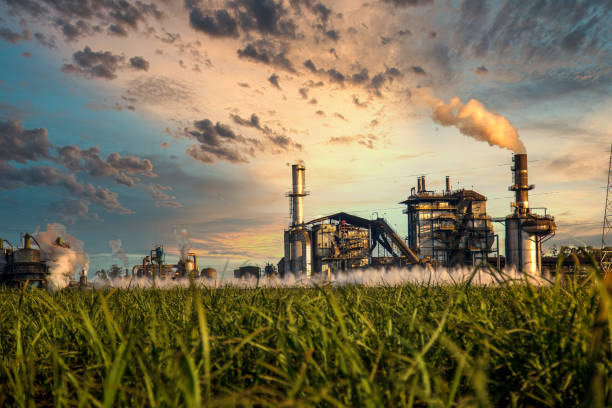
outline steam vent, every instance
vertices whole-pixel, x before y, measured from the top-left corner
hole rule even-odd
[[[515,154],[513,158],[513,184],[508,189],[515,192],[515,202],[511,204],[515,211],[506,217],[505,225],[506,229],[506,265],[513,265],[518,271],[530,274],[540,274],[542,259],[541,243],[548,237],[552,236],[556,230],[556,225],[552,216],[534,214],[529,207],[528,192],[536,187],[528,184],[527,154]]]

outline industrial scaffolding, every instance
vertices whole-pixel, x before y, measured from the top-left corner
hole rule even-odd
[[[499,246],[498,237],[494,232],[492,218],[486,214],[486,197],[472,190],[463,189],[451,191],[449,178],[446,179],[446,190],[441,192],[426,190],[425,185],[425,176],[418,177],[418,188],[412,188],[410,197],[399,204],[407,205],[403,213],[407,214],[408,234],[406,239],[408,246],[422,258],[428,258],[437,263],[448,266],[458,264],[476,265],[481,262],[486,262],[491,257],[499,257]]]

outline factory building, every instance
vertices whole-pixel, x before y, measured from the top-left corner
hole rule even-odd
[[[4,243],[9,241],[0,239],[0,250],[2,254],[0,261],[0,283],[18,285],[22,285],[28,281],[30,286],[41,287],[46,286],[49,271],[40,249],[32,247],[32,241],[36,239],[29,234],[23,236],[23,248],[14,248],[9,244],[10,247],[5,248]]]
[[[372,266],[403,266],[420,262],[417,256],[397,233],[381,218],[370,220],[342,212],[319,218],[305,223],[303,219],[303,198],[309,194],[305,189],[305,168],[302,164],[292,165],[292,190],[285,195],[290,198],[290,212],[291,224],[284,234],[284,257],[279,263],[279,274],[283,276],[288,273],[308,277],[312,275],[329,276],[334,273]]]
[[[407,206],[403,213],[407,215],[408,234],[406,240],[410,248],[421,258],[427,258],[436,263],[447,266],[460,264],[467,265],[475,265],[480,262],[487,261],[489,257],[498,253],[497,237],[494,232],[492,218],[486,214],[486,197],[472,190],[459,190],[451,191],[449,177],[446,177],[446,190],[439,192],[427,190],[425,176],[417,178],[417,187],[411,189],[411,193],[407,200],[400,202]]]
[[[446,177],[446,188],[442,191],[427,190],[425,176],[418,178],[416,188],[412,188],[409,197],[400,203],[407,206],[403,213],[407,215],[407,237],[403,239],[381,218],[371,220],[341,212],[306,222],[303,218],[303,198],[309,194],[305,189],[305,167],[301,164],[292,165],[292,188],[286,195],[290,200],[290,226],[284,233],[284,256],[278,264],[279,275],[283,276],[288,273],[308,277],[312,275],[329,276],[334,273],[369,267],[402,266],[420,264],[451,266],[463,265],[472,266],[489,263],[500,267],[504,265],[514,267],[521,272],[538,275],[542,269],[542,242],[554,234],[556,227],[553,216],[534,214],[528,203],[528,191],[535,187],[528,184],[527,154],[514,154],[513,159],[513,183],[509,190],[515,191],[516,199],[512,205],[513,213],[504,218],[493,218],[487,214],[486,197],[476,191],[465,189],[451,190],[450,179]],[[505,258],[500,256],[499,236],[494,232],[493,221],[505,224]]]
[[[46,247],[46,252],[42,250],[35,237],[28,233],[22,234],[23,240],[23,247],[14,246],[8,241],[0,238],[0,285],[15,286],[23,286],[27,284],[30,287],[37,287],[42,288],[47,287],[50,282],[51,271],[48,265],[54,265],[57,261],[56,256],[53,252],[70,250],[70,244],[59,237],[52,243]],[[78,281],[73,280],[71,276],[65,276],[67,283],[70,287],[78,286],[83,287],[87,286],[87,278],[84,271],[82,270]]]

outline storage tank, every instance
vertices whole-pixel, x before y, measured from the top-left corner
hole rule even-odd
[[[200,275],[201,277],[209,279],[216,279],[217,277],[217,273],[216,269],[209,267],[207,268],[203,268]]]
[[[28,281],[33,286],[42,286],[46,283],[46,279],[48,275],[48,268],[45,262],[41,260],[41,253],[40,249],[32,248],[31,243],[33,237],[29,234],[24,234],[24,244],[23,248],[16,249],[8,261],[5,268],[5,274],[4,278],[10,283],[15,284],[22,284]]]

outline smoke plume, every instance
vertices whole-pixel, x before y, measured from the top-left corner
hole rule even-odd
[[[122,261],[125,268],[129,268],[129,264],[128,257],[127,257],[125,249],[121,248],[122,244],[122,240],[118,238],[114,240],[109,240],[109,244],[112,249],[112,255],[113,257],[121,260]]]
[[[507,118],[485,108],[482,103],[475,99],[471,99],[465,104],[457,97],[452,98],[448,104],[434,96],[432,90],[425,88],[421,88],[412,91],[412,95],[419,101],[423,102],[431,108],[432,119],[437,123],[444,126],[454,126],[463,134],[480,141],[485,141],[490,145],[508,149],[516,153],[526,153],[526,149],[516,130]]]
[[[191,240],[188,233],[187,229],[182,229],[180,232],[175,230],[174,233],[177,240],[177,244],[180,252],[180,256],[181,260],[186,260],[187,254],[191,249],[192,245],[191,244]]]
[[[58,223],[47,224],[46,231],[38,231],[33,234],[40,247],[41,251],[42,259],[45,259],[50,272],[49,281],[51,289],[59,289],[67,287],[72,277],[74,277],[76,272],[84,270],[86,276],[90,265],[89,256],[83,251],[83,242],[77,239],[73,236],[67,233],[65,226]],[[63,244],[58,242],[58,238],[62,238]]]

